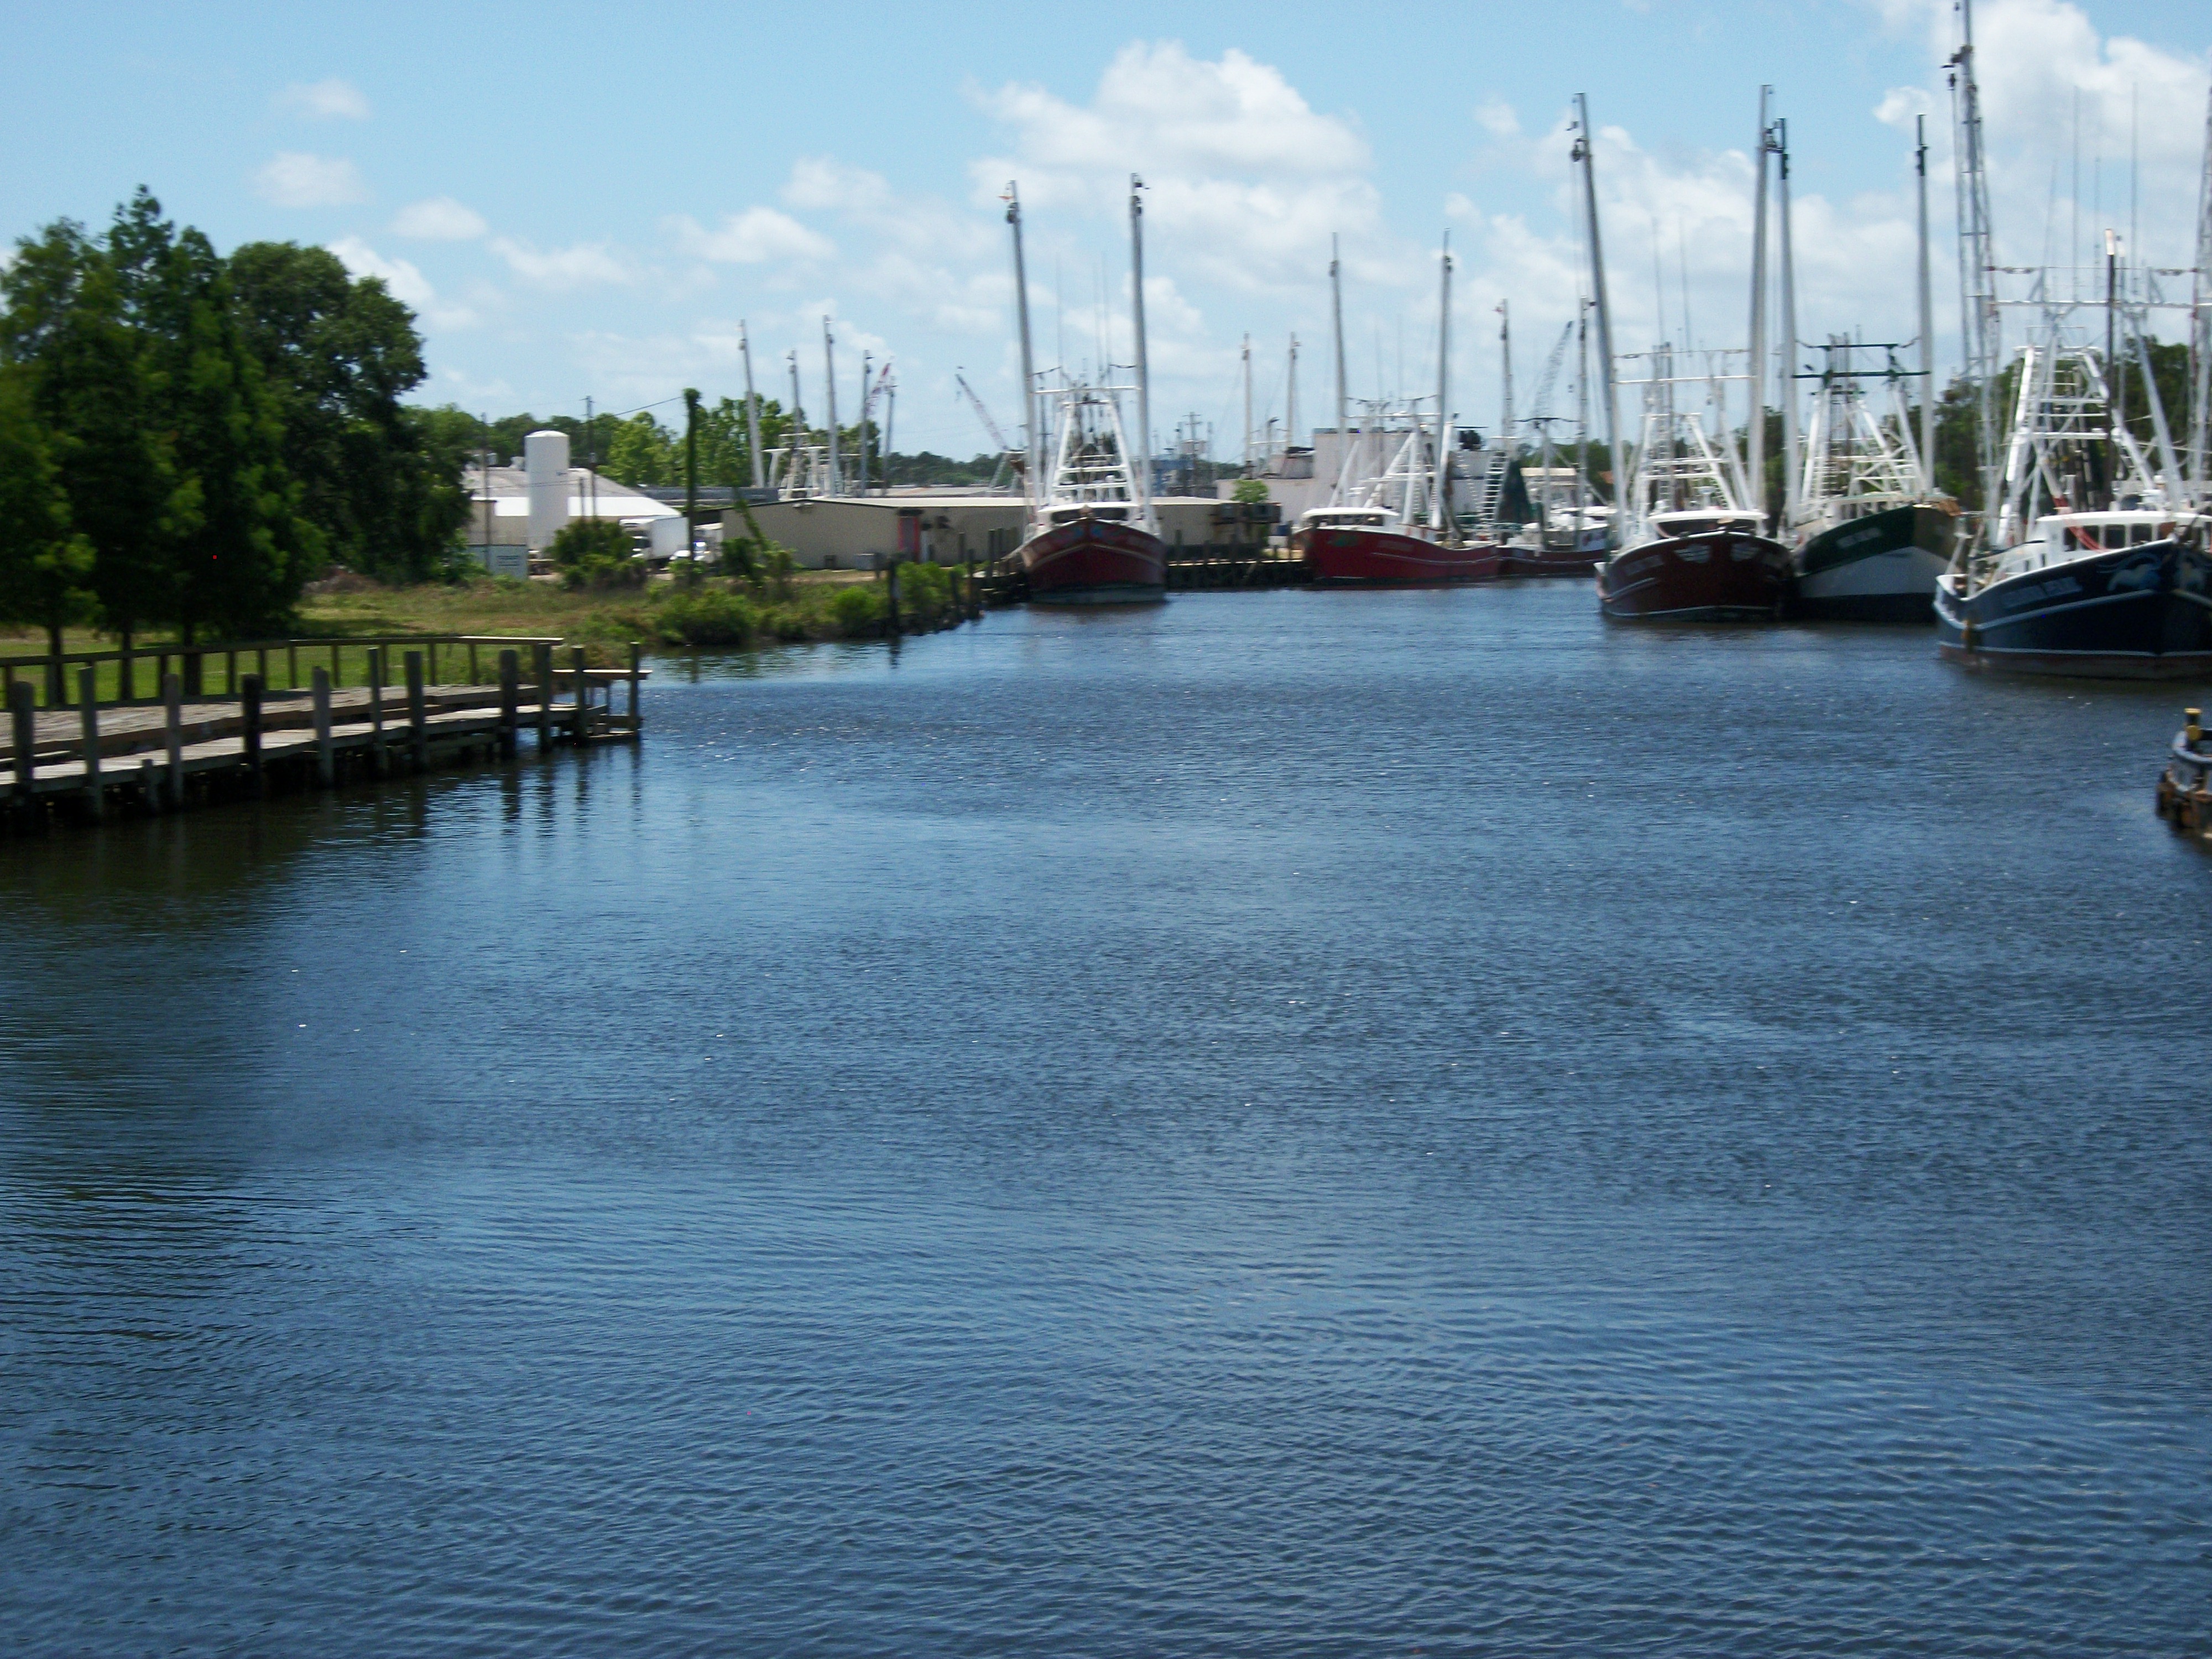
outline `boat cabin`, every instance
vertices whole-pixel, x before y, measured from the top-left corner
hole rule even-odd
[[[1392,514],[1386,509],[1379,507],[1321,507],[1310,509],[1299,516],[1298,527],[1310,530],[1335,529],[1382,529],[1392,522]]]
[[[1681,538],[1723,532],[1755,536],[1763,534],[1763,516],[1754,512],[1711,508],[1697,508],[1660,512],[1650,515],[1651,532],[1660,538]]]
[[[2121,509],[2056,514],[2037,519],[2030,535],[2000,555],[1999,577],[2018,574],[2084,557],[2170,539],[2182,525],[2193,520],[2195,515],[2165,508]]]
[[[1055,528],[1089,519],[1103,521],[1121,522],[1127,520],[1129,511],[1127,503],[1079,503],[1051,507],[1044,515],[1048,526]]]

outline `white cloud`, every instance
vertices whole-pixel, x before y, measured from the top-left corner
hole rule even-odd
[[[339,158],[326,158],[303,152],[283,152],[257,173],[255,184],[258,193],[273,204],[289,208],[309,208],[349,204],[367,199],[368,191],[352,161]]]
[[[478,320],[476,312],[468,307],[441,302],[433,285],[413,263],[403,258],[386,258],[359,236],[344,236],[326,246],[356,278],[380,277],[392,295],[418,313],[429,326],[447,330],[470,327]]]
[[[880,175],[840,163],[829,156],[805,157],[794,163],[792,176],[782,192],[785,200],[793,207],[808,210],[835,210],[849,213],[878,211],[889,204],[893,198],[888,183]]]
[[[538,287],[556,291],[629,283],[635,277],[631,267],[603,244],[580,243],[567,248],[540,252],[528,244],[508,237],[492,238],[488,245],[523,280]]]
[[[281,109],[312,118],[368,119],[372,112],[368,100],[360,90],[342,78],[332,77],[313,83],[292,83],[276,96],[276,105]]]
[[[717,263],[761,264],[786,261],[817,261],[833,257],[836,249],[827,239],[777,210],[757,204],[738,214],[726,215],[720,228],[708,232],[691,218],[680,216],[668,222],[682,249],[696,258]]]
[[[403,208],[392,222],[393,233],[416,240],[468,240],[484,236],[489,227],[480,215],[447,195],[419,201]]]

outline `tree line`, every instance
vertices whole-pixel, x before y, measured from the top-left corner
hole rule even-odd
[[[290,243],[251,242],[222,257],[200,230],[174,225],[143,187],[98,234],[64,218],[20,240],[0,276],[0,623],[40,627],[57,652],[65,627],[90,624],[114,635],[126,649],[145,630],[173,629],[181,640],[268,635],[291,620],[304,584],[335,563],[392,580],[420,580],[453,571],[469,511],[459,475],[466,451],[430,412],[400,402],[426,374],[413,314],[375,278],[354,278],[330,252]]]

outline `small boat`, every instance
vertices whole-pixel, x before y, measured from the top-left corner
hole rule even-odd
[[[1442,257],[1438,389],[1431,417],[1423,412],[1424,399],[1364,404],[1327,503],[1300,514],[1290,538],[1291,548],[1310,568],[1314,584],[1325,586],[1419,586],[1455,585],[1495,580],[1500,571],[1504,550],[1494,541],[1467,542],[1451,506],[1458,475],[1449,400],[1450,255],[1447,246]],[[1340,332],[1339,381],[1343,382]]]
[[[1711,506],[1652,513],[1644,517],[1631,544],[1601,564],[1596,584],[1602,612],[1610,619],[1688,623],[1771,621],[1780,616],[1787,592],[1788,556],[1779,544],[1763,533],[1761,514],[1742,510],[1724,497]]]
[[[2205,848],[2212,848],[2212,742],[2208,742],[2198,708],[2185,710],[2185,725],[2171,744],[2168,761],[2157,786],[2155,799],[2157,815]]]
[[[1032,418],[1030,454],[1024,468],[1029,500],[1025,537],[1012,556],[1034,603],[1106,605],[1158,602],[1166,597],[1167,549],[1158,532],[1143,436],[1149,429],[1139,181],[1133,176],[1129,206],[1133,252],[1133,333],[1136,349],[1133,384],[1086,384],[1057,371],[1047,386],[1033,371],[1018,196],[1010,185],[1008,221],[1012,225],[1026,405],[1034,418],[1049,404],[1050,422]],[[1134,393],[1136,439],[1122,416],[1122,397]]]

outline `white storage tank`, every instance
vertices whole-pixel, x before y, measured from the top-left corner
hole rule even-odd
[[[539,430],[526,435],[525,459],[529,500],[529,544],[533,550],[544,551],[568,521],[569,493],[569,442],[567,434],[556,430]]]

